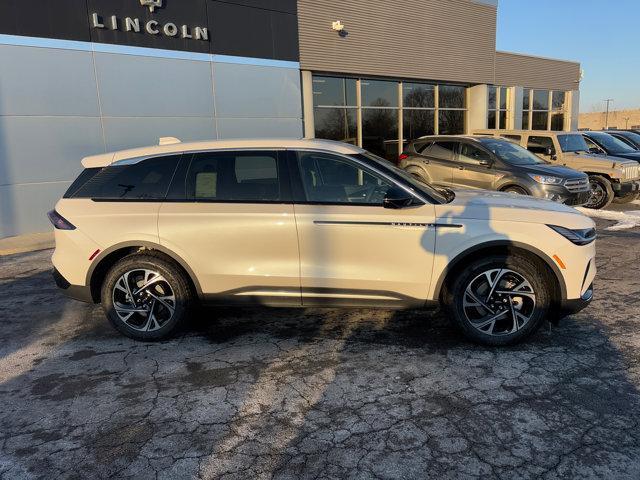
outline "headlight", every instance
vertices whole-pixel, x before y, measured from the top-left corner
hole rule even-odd
[[[573,243],[581,246],[589,244],[593,242],[596,238],[596,232],[595,228],[582,229],[574,230],[559,226],[547,225],[552,229]]]
[[[563,180],[563,179],[558,177],[548,176],[533,174],[528,174],[532,179],[538,183],[544,184],[557,185],[562,184]]]

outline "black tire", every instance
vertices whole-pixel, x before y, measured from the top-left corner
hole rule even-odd
[[[632,192],[634,193],[629,193],[621,196],[617,196],[613,199],[613,203],[620,204],[626,204],[631,202],[640,198],[640,193],[636,192]]]
[[[520,195],[529,195],[529,193],[523,188],[522,187],[513,185],[506,188],[501,191],[508,193],[512,193]]]
[[[143,341],[154,341],[166,339],[178,332],[184,325],[194,304],[195,295],[188,279],[182,270],[171,261],[151,253],[128,255],[115,264],[106,275],[101,288],[101,300],[103,309],[112,326],[127,337]],[[122,288],[117,288],[116,285],[126,273],[130,272],[129,276],[131,291],[144,282],[143,271],[155,272],[164,279],[136,295],[137,301],[132,304]],[[153,320],[150,315],[140,311],[132,314],[129,321],[125,322],[118,313],[114,299],[118,302],[119,308],[146,308],[152,308],[154,312]],[[147,319],[150,326],[149,331],[143,330]],[[154,301],[153,295],[166,300]],[[169,310],[172,305],[174,310]],[[173,300],[168,299],[171,295]]]
[[[542,266],[521,255],[494,255],[476,260],[455,273],[453,278],[447,279],[442,296],[442,302],[452,322],[467,338],[476,343],[491,346],[503,346],[519,343],[537,331],[547,317],[552,303],[551,279]],[[481,299],[492,311],[486,310],[478,304],[477,307],[469,306],[470,298],[467,294],[468,287],[473,291],[473,286],[481,284],[484,279],[483,274],[489,271],[498,271],[495,276],[502,275],[499,285],[509,285],[517,282],[519,277],[527,280],[535,296],[534,300],[525,296],[517,296],[517,291],[511,295],[493,294],[490,301],[486,298]],[[474,324],[467,314],[469,312],[477,312],[480,317],[476,325],[480,325],[502,310],[507,312],[487,328],[492,328],[493,334],[483,331]],[[509,301],[514,304],[515,311],[528,317],[527,321],[518,320],[518,328],[514,329],[512,310]],[[494,299],[498,304],[497,308],[493,305]],[[510,300],[504,301],[505,296]]]
[[[615,195],[610,181],[605,177],[598,175],[589,175],[589,179],[591,187],[592,194],[587,203],[583,205],[585,208],[594,209],[603,209],[610,205],[614,199]]]

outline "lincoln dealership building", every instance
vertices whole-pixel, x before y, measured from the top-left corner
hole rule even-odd
[[[509,128],[570,130],[577,127],[580,71],[578,63],[496,51],[497,0],[349,0],[3,0],[0,4],[0,238],[49,229],[45,215],[79,172],[82,156],[155,143],[159,137],[172,136],[185,141],[217,138],[314,136],[358,144],[386,158],[395,159],[406,141],[427,134],[458,134],[486,128]]]

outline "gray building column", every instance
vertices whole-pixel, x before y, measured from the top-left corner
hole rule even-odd
[[[484,84],[480,84],[469,88],[468,91],[467,133],[467,134],[471,133],[475,130],[488,129],[488,85]]]
[[[518,129],[518,130],[522,128],[523,112],[523,108],[524,88],[520,86],[515,86],[510,89],[511,94],[510,97],[509,107],[512,114],[508,116],[510,119],[509,129]]]
[[[303,112],[304,134],[304,138],[315,138],[315,129],[313,105],[314,104],[313,95],[313,87],[312,72],[303,70],[301,72]]]
[[[565,131],[573,131],[577,130],[579,126],[580,100],[580,93],[578,90],[574,90],[567,93],[567,102],[565,118]]]

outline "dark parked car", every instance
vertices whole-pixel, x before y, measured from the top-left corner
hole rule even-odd
[[[619,157],[640,162],[640,152],[622,140],[611,134],[613,132],[593,131],[581,132],[588,146],[591,153]]]
[[[404,169],[422,181],[442,187],[467,188],[475,188],[529,195],[571,205],[583,205],[589,201],[591,193],[587,174],[569,168],[550,164],[522,147],[508,140],[489,137],[473,136],[431,136],[421,138],[409,144],[400,158],[400,167]]]
[[[608,130],[605,132],[612,136],[626,143],[633,148],[640,151],[640,134],[634,131],[628,130]]]

